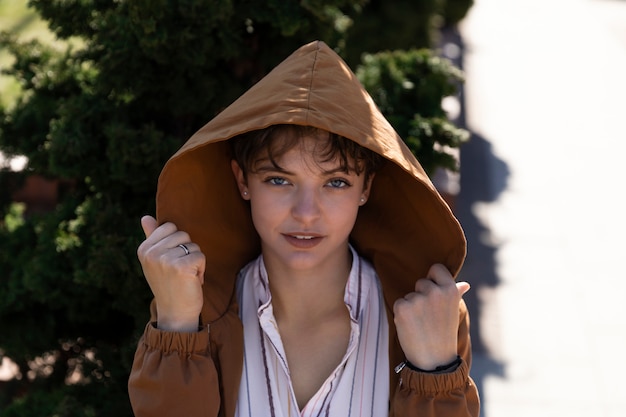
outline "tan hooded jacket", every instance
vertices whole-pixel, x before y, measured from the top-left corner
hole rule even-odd
[[[424,277],[432,263],[443,263],[456,277],[465,257],[466,243],[461,227],[417,161],[379,110],[350,69],[336,53],[322,42],[312,42],[297,50],[270,73],[191,137],[167,163],[160,176],[157,194],[157,216],[159,223],[173,222],[199,245],[206,257],[203,309],[201,315],[202,330],[196,333],[163,332],[149,323],[138,345],[129,382],[129,393],[134,412],[138,417],[159,416],[234,416],[242,367],[243,333],[234,294],[236,277],[239,270],[260,253],[260,242],[252,223],[249,206],[240,196],[230,166],[230,149],[226,140],[243,133],[277,124],[309,125],[339,134],[383,156],[386,160],[374,179],[368,203],[361,208],[350,241],[360,254],[372,262],[381,280],[390,324],[390,364],[395,365],[405,360],[397,338],[391,310],[395,300],[413,291],[416,279]],[[465,305],[461,302],[458,351],[464,361],[456,371],[445,374],[418,373],[405,368],[397,375],[390,368],[391,382],[390,416],[477,416],[479,407],[478,393],[469,375],[471,356],[468,315]],[[156,321],[155,309],[152,305],[152,322]]]

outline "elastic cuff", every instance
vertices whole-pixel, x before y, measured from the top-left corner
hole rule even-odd
[[[467,363],[463,359],[455,371],[444,373],[433,373],[415,372],[405,365],[400,372],[400,379],[401,389],[404,389],[419,393],[423,395],[428,395],[445,392],[450,392],[459,389],[463,389],[466,385],[469,379],[469,369]]]
[[[155,350],[159,350],[165,353],[174,352],[181,354],[205,354],[209,352],[209,333],[207,327],[201,327],[198,332],[171,332],[158,329],[154,323],[147,323],[144,333],[144,342],[148,348]]]

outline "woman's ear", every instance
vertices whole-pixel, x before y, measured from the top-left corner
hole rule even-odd
[[[250,198],[246,179],[245,175],[243,171],[239,165],[236,160],[232,159],[231,162],[231,168],[233,172],[239,191],[241,195],[244,200],[249,200]]]
[[[372,173],[364,184],[363,191],[361,195],[360,201],[360,205],[364,205],[367,201],[369,197],[371,189],[373,178],[374,180],[375,173]]]

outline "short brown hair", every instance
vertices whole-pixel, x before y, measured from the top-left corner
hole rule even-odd
[[[280,170],[280,167],[276,160],[297,145],[303,137],[311,136],[322,139],[326,136],[326,140],[320,140],[316,150],[316,159],[320,162],[327,162],[338,159],[342,170],[346,172],[353,172],[358,175],[364,173],[366,185],[370,177],[376,172],[382,161],[381,156],[349,139],[331,132],[311,126],[282,124],[271,126],[267,128],[246,133],[238,136],[230,140],[232,146],[233,156],[246,176],[248,172],[255,172],[255,167],[261,155],[266,155],[272,164]]]

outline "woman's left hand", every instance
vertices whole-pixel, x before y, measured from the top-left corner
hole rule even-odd
[[[417,280],[414,291],[397,300],[393,305],[394,319],[400,344],[408,361],[416,367],[426,370],[433,370],[438,366],[452,362],[457,357],[457,335],[459,323],[459,304],[463,295],[469,290],[470,286],[467,282],[456,282],[446,267],[440,264],[435,264],[430,268],[426,277]]]

